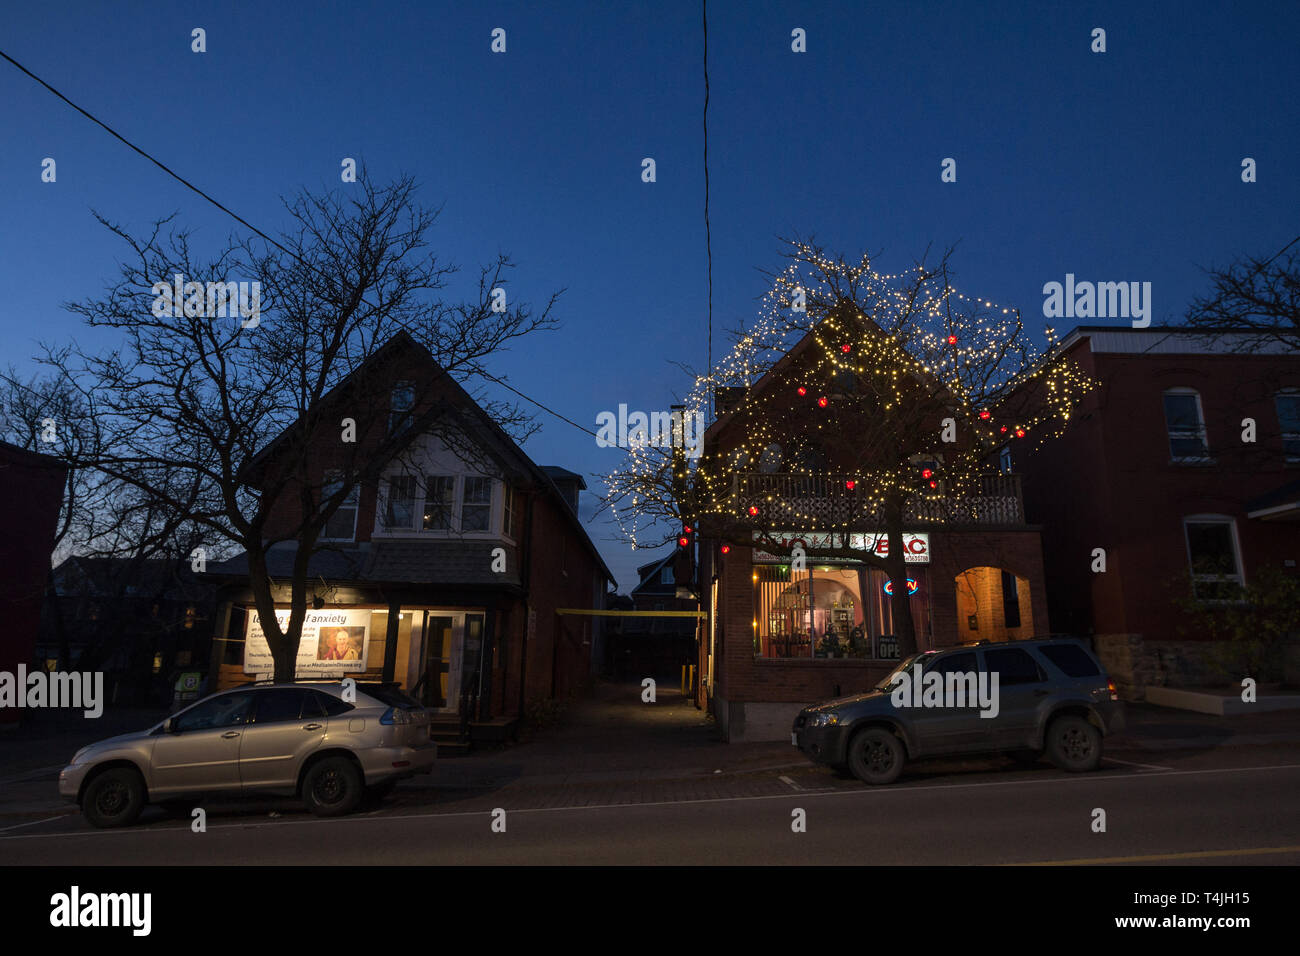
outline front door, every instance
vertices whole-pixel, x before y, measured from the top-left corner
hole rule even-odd
[[[244,690],[216,695],[190,707],[173,718],[173,733],[161,732],[153,748],[149,786],[150,795],[193,792],[238,790],[240,784],[238,761],[242,735],[252,707],[253,692]]]
[[[459,709],[461,664],[464,626],[464,615],[429,612],[426,620],[425,637],[425,668],[422,703],[440,713],[457,714]]]

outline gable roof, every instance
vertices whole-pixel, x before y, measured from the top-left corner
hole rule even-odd
[[[608,582],[617,582],[575,512],[556,486],[547,470],[535,464],[513,439],[436,360],[428,350],[403,329],[398,332],[320,399],[324,404],[343,390],[356,384],[382,364],[404,353],[414,355],[430,369],[431,381],[437,381],[446,388],[453,403],[478,429],[473,437],[483,443],[486,450],[512,479],[526,482],[552,498]],[[304,427],[301,416],[253,457],[248,467],[260,470],[293,431]],[[582,479],[574,473],[552,466],[546,466],[553,470]],[[413,429],[405,440],[409,443],[419,437]]]

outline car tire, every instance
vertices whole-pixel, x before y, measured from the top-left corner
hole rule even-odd
[[[130,825],[138,818],[146,802],[146,788],[142,777],[135,769],[117,767],[106,771],[95,777],[85,789],[82,800],[82,813],[92,825],[101,828],[110,828]]]
[[[352,761],[344,757],[328,757],[313,765],[303,779],[302,798],[307,809],[318,816],[326,817],[343,815],[351,812],[359,806],[364,796],[364,783],[361,772]]]
[[[1076,716],[1064,716],[1054,719],[1048,729],[1046,740],[1048,757],[1057,768],[1070,772],[1085,772],[1094,770],[1099,766],[1102,753],[1102,736],[1099,730],[1084,718]]]
[[[895,781],[901,773],[906,758],[903,744],[895,734],[882,728],[869,728],[855,735],[850,742],[848,755],[850,768],[854,776],[865,783],[873,785],[886,785]]]

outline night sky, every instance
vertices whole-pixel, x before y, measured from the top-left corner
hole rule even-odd
[[[479,263],[505,250],[517,261],[510,296],[539,303],[561,286],[560,329],[500,357],[493,368],[517,388],[592,430],[601,410],[664,410],[690,386],[673,362],[705,366],[707,309],[702,111],[704,107],[702,5],[696,3],[8,3],[0,11],[0,49],[264,231],[274,235],[286,222],[278,196],[337,187],[342,157],[362,159],[377,182],[411,172],[427,205],[445,205],[432,240],[463,271],[448,293],[468,294]],[[874,251],[886,272],[907,267],[927,247],[955,245],[958,288],[1022,310],[1040,328],[1044,285],[1073,273],[1081,280],[1152,282],[1155,323],[1179,322],[1190,299],[1208,288],[1201,269],[1247,253],[1270,255],[1297,236],[1300,74],[1295,65],[1300,3],[708,3],[709,155],[715,358],[725,344],[722,329],[756,317],[766,269],[781,268],[779,236],[812,236],[836,252]],[[92,219],[91,208],[138,231],[171,211],[215,246],[239,226],[5,62],[0,62],[0,278],[3,282],[3,362],[23,365],[39,339],[93,341],[62,303],[102,294],[126,248]],[[534,460],[583,473],[594,491],[622,454],[542,412],[543,429],[524,446]],[[626,592],[652,553],[632,551],[602,519],[587,526]],[[191,53],[192,28],[207,30],[207,53]],[[42,158],[57,159],[57,183],[41,182]],[[943,158],[957,160],[957,183],[940,182]],[[1106,53],[1090,52],[1092,28],[1106,29]],[[1256,159],[1258,182],[1242,183],[1242,158]],[[641,182],[642,158],[656,159],[657,182]],[[490,52],[493,28],[506,29],[506,53]],[[806,30],[807,53],[791,52],[792,29]]]

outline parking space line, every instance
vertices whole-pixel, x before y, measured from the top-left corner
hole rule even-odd
[[[793,790],[800,791],[804,789],[798,785],[789,777],[785,775],[781,775],[778,779],[790,786]]]

